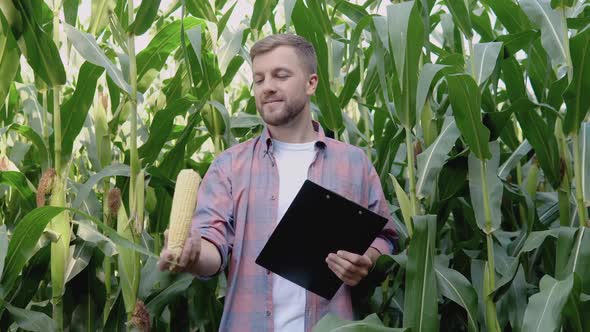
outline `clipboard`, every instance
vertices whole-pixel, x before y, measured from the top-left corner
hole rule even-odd
[[[343,283],[328,266],[325,260],[329,253],[334,253],[338,250],[344,250],[361,255],[365,253],[387,222],[387,219],[348,199],[309,180],[306,180],[262,250],[256,260],[257,264],[330,301]]]

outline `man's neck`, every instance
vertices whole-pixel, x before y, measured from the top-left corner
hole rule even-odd
[[[300,115],[288,124],[281,126],[275,126],[267,125],[273,139],[288,143],[304,143],[313,141],[317,139],[317,133],[314,129],[312,123],[310,111],[303,111]]]

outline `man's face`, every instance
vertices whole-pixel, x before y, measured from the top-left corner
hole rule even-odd
[[[273,126],[281,126],[287,124],[304,110],[310,96],[314,93],[317,86],[317,75],[311,73],[299,58],[294,48],[287,46],[280,46],[270,51],[256,56],[253,61],[254,95],[258,112],[266,123]]]

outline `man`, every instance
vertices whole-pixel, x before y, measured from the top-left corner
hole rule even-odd
[[[261,136],[229,148],[214,160],[202,182],[190,235],[175,271],[187,271],[203,279],[222,272],[229,264],[228,287],[220,331],[309,331],[328,311],[346,319],[353,319],[350,290],[366,276],[379,256],[393,251],[395,233],[377,173],[361,149],[326,137],[320,125],[311,119],[310,100],[318,85],[317,62],[313,46],[303,38],[295,35],[285,34],[269,36],[257,42],[250,51],[252,62],[256,106],[266,126]],[[350,199],[389,219],[385,228],[363,256],[339,250],[326,257],[326,264],[344,283],[330,302],[266,270],[255,263],[256,258],[303,183],[307,178]],[[161,270],[169,268],[170,253],[164,248],[159,264]]]

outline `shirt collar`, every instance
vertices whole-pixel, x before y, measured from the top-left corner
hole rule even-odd
[[[326,148],[326,137],[324,131],[318,121],[312,120],[312,124],[314,129],[317,133],[317,138],[315,144],[316,147],[321,148]],[[261,137],[261,139],[265,144],[264,154],[271,153],[273,152],[272,137],[267,125],[265,125]]]

